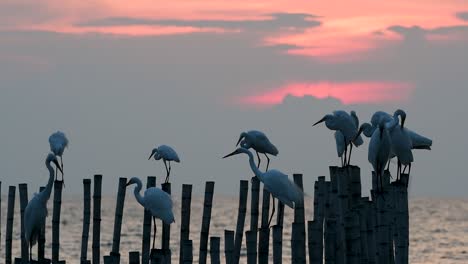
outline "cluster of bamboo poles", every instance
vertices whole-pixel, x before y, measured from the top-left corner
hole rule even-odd
[[[390,183],[390,173],[385,174],[383,188],[378,190],[374,174],[373,179],[372,200],[367,197],[361,197],[361,187],[360,168],[352,166],[342,168],[330,166],[330,181],[326,181],[324,176],[319,177],[314,186],[314,213],[312,221],[305,222],[304,204],[298,204],[294,210],[294,220],[291,226],[291,263],[320,263],[343,264],[366,263],[373,264],[408,263],[409,227],[407,184],[408,176],[403,174],[400,181]],[[236,229],[224,231],[224,260],[220,254],[221,237],[209,236],[215,182],[206,182],[199,250],[199,264],[206,264],[209,253],[211,263],[237,264],[241,262],[241,250],[245,234],[247,255],[246,262],[250,264],[282,263],[284,216],[284,205],[278,201],[276,222],[270,229],[268,225],[271,194],[263,188],[261,218],[260,222],[260,181],[254,176],[251,180],[250,223],[250,230],[244,231],[248,199],[249,181],[244,180],[240,181],[239,206]],[[101,201],[102,175],[95,175],[93,180],[94,184],[93,196],[91,197],[91,179],[83,179],[83,222],[80,264],[100,264]],[[141,251],[128,252],[128,264],[171,263],[172,255],[170,247],[170,225],[163,225],[160,249],[150,250],[151,230],[151,214],[145,210],[143,222],[142,245]],[[52,259],[45,259],[45,226],[39,238],[37,250],[38,259],[37,263],[66,263],[59,257],[60,239],[60,218],[62,191],[62,181],[55,181],[52,220]],[[190,236],[192,185],[182,184],[181,217],[179,247],[179,263],[193,263],[193,244]],[[103,263],[121,263],[120,247],[121,228],[125,199],[127,178],[120,178],[117,195],[112,246],[111,252],[103,257]],[[12,238],[14,209],[16,186],[10,186],[8,193],[7,224],[5,243],[5,264],[12,264]],[[26,184],[19,184],[21,219],[21,258],[15,258],[13,263],[29,263],[29,249],[24,236],[24,210],[28,201]],[[91,202],[93,203],[92,258],[88,260],[88,244],[91,219]],[[302,174],[293,174],[294,182],[303,190]],[[147,179],[147,188],[156,186],[156,177],[150,176]],[[164,183],[161,189],[171,194],[171,183]],[[272,237],[272,254],[270,254],[270,237]]]

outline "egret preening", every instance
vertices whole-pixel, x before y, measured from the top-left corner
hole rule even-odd
[[[153,250],[155,245],[156,229],[156,218],[162,220],[162,222],[166,224],[170,224],[175,222],[173,213],[172,209],[173,205],[172,200],[170,195],[158,188],[154,187],[149,188],[145,191],[144,196],[141,196],[140,192],[142,188],[142,183],[140,179],[136,177],[132,177],[128,182],[126,186],[133,184],[137,185],[134,190],[134,194],[137,201],[147,210],[151,213],[153,220],[154,233],[153,236]]]
[[[268,224],[269,227],[275,211],[275,205],[274,198],[276,198],[291,208],[295,208],[296,204],[303,202],[303,193],[301,189],[293,182],[289,179],[287,175],[279,171],[275,170],[270,170],[265,172],[261,172],[255,164],[254,159],[252,152],[245,148],[240,147],[235,150],[235,151],[223,157],[224,158],[243,153],[247,154],[249,158],[249,163],[252,170],[261,182],[263,182],[265,189],[271,193],[273,202],[273,207],[271,215]]]
[[[69,142],[67,138],[63,132],[59,131],[58,131],[54,133],[49,137],[49,142],[51,151],[57,156],[60,157],[60,161],[62,170],[62,182],[63,180],[63,163],[62,156],[65,149],[68,145]],[[56,178],[57,176],[57,170],[56,172]]]
[[[52,161],[54,163],[57,169],[63,173],[60,165],[57,160],[56,156],[51,153],[47,157],[45,163],[47,168],[49,172],[49,179],[46,185],[45,189],[40,192],[35,194],[33,198],[29,201],[25,209],[24,221],[25,233],[25,239],[29,245],[30,251],[30,260],[31,264],[32,256],[32,246],[38,242],[39,236],[44,225],[48,213],[47,210],[47,203],[50,197],[55,175],[54,169],[51,165]]]
[[[266,171],[268,171],[270,160],[268,154],[275,156],[277,156],[279,152],[277,148],[272,144],[268,138],[262,131],[252,130],[247,132],[242,132],[236,145],[237,147],[240,143],[240,146],[246,149],[252,148],[256,151],[258,162],[257,166],[259,169],[261,160],[260,159],[259,153],[263,153],[267,159]]]
[[[344,143],[344,162],[342,161],[343,166],[351,164],[350,162],[353,144],[357,147],[363,144],[362,137],[358,133],[359,125],[359,121],[355,112],[351,110],[351,115],[344,111],[339,110],[333,112],[333,114],[326,115],[320,120],[313,125],[314,126],[320,123],[325,122],[326,127],[332,130],[338,131],[341,133],[335,133],[335,140],[336,140],[338,156],[343,157],[340,153],[343,148],[342,144]],[[348,146],[350,147],[349,154],[349,158],[347,155]],[[343,137],[343,139],[339,139],[339,135]]]
[[[174,161],[178,163],[180,162],[180,160],[177,154],[174,149],[169,146],[165,145],[162,145],[158,147],[153,149],[151,154],[148,160],[150,160],[153,155],[155,160],[159,160],[162,159],[164,163],[166,170],[167,173],[165,181],[166,183],[168,182],[171,170],[171,161]]]

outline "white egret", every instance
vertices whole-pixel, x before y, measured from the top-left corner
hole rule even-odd
[[[259,154],[260,153],[264,154],[267,159],[266,171],[268,171],[270,160],[268,154],[275,156],[277,156],[279,152],[275,145],[272,144],[268,138],[262,131],[252,130],[247,132],[242,132],[236,145],[237,147],[240,143],[240,146],[246,149],[252,148],[256,151],[258,162],[257,166],[259,169],[261,161]]]
[[[291,208],[295,208],[296,204],[303,202],[303,193],[301,189],[293,182],[289,179],[287,175],[277,170],[270,170],[265,172],[261,172],[255,164],[254,159],[252,152],[245,148],[240,147],[235,150],[235,151],[223,157],[224,158],[243,153],[247,154],[249,158],[249,163],[252,170],[257,177],[264,185],[265,189],[269,191],[273,198],[273,207],[271,215],[269,221],[268,225],[270,226],[271,221],[275,212],[275,205],[274,198],[276,198]]]
[[[63,132],[59,131],[58,131],[54,133],[49,137],[49,142],[51,151],[57,156],[60,157],[61,166],[63,172],[63,162],[62,157],[62,156],[66,147],[68,147],[69,142],[66,136]],[[62,171],[62,182],[63,180],[63,173]],[[57,170],[56,172],[56,178],[57,176]]]
[[[154,233],[153,234],[153,250],[155,245],[156,229],[156,218],[162,220],[163,223],[167,224],[171,224],[175,222],[174,215],[172,210],[173,206],[171,196],[162,190],[156,187],[149,188],[144,192],[144,196],[141,196],[140,192],[142,188],[142,183],[140,179],[136,177],[132,177],[125,186],[128,186],[133,184],[137,185],[134,190],[134,194],[137,201],[139,203],[147,210],[151,213],[153,220]]]
[[[29,245],[30,251],[30,260],[31,264],[32,256],[32,246],[38,242],[39,236],[45,223],[46,218],[48,213],[47,210],[47,203],[50,197],[53,183],[54,181],[54,170],[51,164],[53,162],[58,170],[62,172],[62,168],[58,162],[56,156],[50,152],[47,157],[45,163],[47,168],[49,172],[49,179],[45,187],[45,189],[40,192],[35,194],[33,198],[29,201],[25,209],[24,221],[25,233],[25,239]]]
[[[153,149],[151,154],[148,160],[150,160],[153,155],[155,160],[158,160],[162,159],[164,163],[167,172],[165,181],[166,183],[168,182],[171,170],[171,161],[178,162],[179,164],[180,160],[177,153],[176,153],[174,149],[169,146],[165,145],[162,145],[158,147]]]
[[[344,151],[345,155],[344,160],[344,165],[349,165],[351,157],[352,150],[353,144],[357,147],[363,144],[363,141],[361,136],[357,134],[359,126],[359,121],[355,112],[352,110],[351,115],[344,111],[339,110],[333,112],[333,114],[326,115],[320,120],[313,125],[314,126],[323,122],[325,122],[326,127],[332,130],[339,131],[344,138],[343,140],[345,143]],[[350,147],[349,158],[347,156],[348,145]],[[342,140],[336,141],[337,143],[342,142]],[[341,147],[337,145],[337,149],[340,149]],[[335,134],[335,138],[340,135]]]

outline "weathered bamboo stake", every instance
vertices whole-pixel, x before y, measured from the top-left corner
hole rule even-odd
[[[81,252],[80,261],[81,259],[81,264],[85,264],[87,260],[88,241],[90,224],[90,217],[91,195],[91,179],[83,179],[83,184],[84,196],[83,200],[84,204],[83,211],[83,226],[82,235]]]
[[[316,260],[312,263],[323,264],[323,239],[318,238],[323,238],[324,234],[324,224],[326,205],[327,201],[327,197],[326,193],[328,189],[325,180],[325,176],[319,176],[314,186],[314,224],[307,228],[312,228],[314,232],[315,232],[313,236],[309,235],[309,242],[308,244],[312,247],[309,247],[309,257]],[[310,241],[311,238],[314,241]],[[312,249],[315,252],[311,252]]]
[[[252,255],[255,255],[255,261],[252,263],[256,264],[257,262],[257,249],[258,231],[259,205],[260,187],[260,183],[259,179],[255,176],[251,178],[251,202],[250,209],[251,213],[250,222],[250,231],[252,231],[252,240],[253,238],[255,243],[255,247],[254,249],[250,249]]]
[[[402,174],[400,178],[400,183],[396,187],[396,196],[397,198],[396,203],[398,207],[396,222],[397,238],[395,248],[395,263],[400,264],[407,264],[409,260],[408,261],[409,247],[409,225],[408,202],[408,195],[407,188],[409,176],[406,174]]]
[[[1,218],[2,220],[1,213],[1,200],[2,202],[1,196],[2,198],[1,191],[1,186],[2,182],[0,180],[0,249],[1,247],[1,233],[2,235],[1,230]]]
[[[25,238],[24,216],[24,212],[28,202],[27,184],[23,183],[19,185],[20,204],[21,224],[21,259],[23,263],[27,262],[29,258],[28,247],[28,243]]]
[[[345,217],[346,239],[346,246],[347,250],[346,257],[346,263],[353,264],[359,264],[361,260],[360,247],[361,247],[360,240],[360,224],[358,214],[355,210],[351,210],[347,212]]]
[[[337,201],[337,194],[336,177],[331,173],[331,181],[325,182],[325,212],[323,236],[324,238],[324,258],[326,263],[336,263],[336,217],[337,209],[336,211]]]
[[[123,214],[126,192],[126,188],[127,178],[119,177],[119,182],[117,196],[116,206],[114,222],[113,239],[112,250],[110,254],[112,261],[112,263],[117,264],[115,263],[120,263],[120,244],[121,230]]]
[[[345,168],[347,173],[348,179],[348,188],[349,192],[348,194],[349,208],[352,209],[359,206],[361,198],[361,185],[360,168],[356,166],[348,166]]]
[[[9,186],[8,197],[7,219],[6,233],[5,238],[5,263],[7,264],[11,264],[12,262],[12,238],[13,228],[14,214],[15,194],[16,190],[16,186]]]
[[[185,240],[183,243],[183,263],[185,264],[189,264],[193,263],[193,244],[192,240]]]
[[[150,258],[151,258],[150,261],[151,264],[161,264],[166,263],[165,260],[166,262],[165,258],[164,253],[162,249],[151,249]]]
[[[385,199],[388,199],[388,190],[387,190],[389,183],[389,173],[385,173],[383,176],[382,183],[383,186],[377,189],[377,178],[375,172],[373,172],[373,200],[375,201],[377,213],[377,218],[376,223],[377,229],[377,234],[376,238],[377,244],[377,263],[381,264],[385,264],[389,263],[390,259],[389,244],[389,232],[387,207],[386,204]]]
[[[291,253],[296,259],[298,261],[293,263],[306,263],[306,240],[305,223],[304,202],[295,204],[293,229],[296,228],[296,235],[295,239],[297,244],[294,244]],[[294,181],[297,186],[303,191],[303,183],[302,174],[293,174]]]
[[[53,205],[52,228],[52,263],[59,263],[60,238],[60,218],[62,198],[62,193],[63,181],[56,180],[54,183],[54,196]]]
[[[367,223],[367,234],[368,252],[368,256],[369,264],[374,264],[378,263],[377,256],[376,247],[377,243],[376,236],[376,213],[375,202],[373,201],[367,201],[366,204],[366,211],[367,215],[366,219]]]
[[[256,249],[255,232],[251,231],[246,231],[245,233],[246,237],[247,255],[247,264],[251,264],[256,263]]]
[[[225,254],[225,263],[228,264],[232,264],[233,255],[234,243],[234,231],[229,230],[225,230],[224,234],[225,236],[225,244],[224,248]]]
[[[247,207],[248,185],[248,181],[244,180],[240,180],[239,199],[239,205],[237,221],[237,225],[236,229],[234,247],[233,260],[232,264],[238,264],[239,262],[242,243],[244,230],[245,219]]]
[[[38,240],[38,258],[39,262],[43,262],[45,257],[45,230],[46,226],[45,222],[44,222],[41,228],[40,234]],[[46,188],[42,186],[39,190],[39,193],[43,191]]]
[[[312,263],[322,263],[323,261],[323,227],[319,221],[308,221],[308,242],[309,258],[309,262]]]
[[[167,224],[163,223],[162,234],[162,243],[161,243],[164,256],[164,263],[170,264],[171,262],[170,238],[170,224]],[[163,183],[162,186],[162,190],[171,195],[171,183],[169,182],[167,183]]]
[[[261,227],[259,231],[258,255],[258,264],[267,264],[269,255],[269,226],[268,228],[269,215],[270,193],[263,187],[262,202],[262,212]]]
[[[182,195],[181,218],[180,235],[179,256],[179,263],[183,263],[183,252],[184,248],[183,245],[183,241],[188,240],[189,240],[190,226],[191,203],[192,193],[192,185],[187,184],[183,184],[182,187]]]
[[[335,264],[336,262],[336,249],[335,251],[336,245],[336,219],[334,218],[327,218],[325,221],[325,229],[324,233],[325,235],[324,239],[325,243],[325,263],[328,264]]]
[[[336,207],[335,205],[336,213],[336,263],[339,264],[346,264],[346,239],[344,219],[345,213],[348,207],[347,182],[347,176],[345,173],[345,168],[337,167],[330,167],[330,174],[333,187],[331,188],[336,188]]]
[[[361,198],[358,210],[359,214],[360,230],[360,241],[361,259],[361,263],[369,263],[368,242],[367,240],[368,238],[367,230],[368,232],[367,224],[368,226],[367,219],[367,203],[370,199],[368,197],[364,197],[362,198]]]
[[[112,257],[110,256],[104,256],[103,259],[104,264],[112,264]]]
[[[148,264],[150,260],[150,247],[151,235],[152,221],[152,217],[150,211],[145,209],[144,212],[143,228],[142,235],[142,264]],[[148,176],[147,179],[147,184],[146,189],[157,186],[156,185],[156,177],[154,176]]]
[[[139,264],[140,262],[140,255],[138,251],[131,251],[133,252],[129,252],[129,264]]]
[[[220,237],[210,237],[210,254],[211,264],[220,264]]]
[[[202,223],[200,238],[199,259],[199,264],[206,264],[208,241],[210,224],[211,220],[212,203],[214,190],[214,182],[210,181],[206,182],[205,189],[204,203]]]
[[[101,201],[102,179],[102,175],[94,175],[94,182],[93,205],[93,231],[92,254],[92,264],[100,264],[100,238],[101,216]]]
[[[273,235],[273,262],[274,264],[278,264],[282,263],[282,246],[283,236],[282,231],[283,233],[283,227],[280,225],[275,225],[272,227]]]
[[[302,231],[303,226],[302,224],[293,222],[292,224],[291,243],[291,255],[292,263],[306,263],[305,254],[304,250],[302,249],[302,245],[303,241],[302,237],[304,234],[303,229]]]

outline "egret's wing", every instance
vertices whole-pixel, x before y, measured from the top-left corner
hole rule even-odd
[[[155,187],[151,187],[153,188],[146,189],[144,197],[145,201],[145,207],[153,212],[161,212],[167,210],[172,210],[173,204],[171,197],[171,196],[160,189]]]
[[[413,150],[414,149],[431,149],[432,144],[432,140],[421,135],[420,135],[413,131],[405,128],[405,130],[409,136],[411,140]]]
[[[173,161],[180,162],[180,160],[177,153],[176,152],[172,147],[165,145],[160,145],[162,146],[158,147],[158,152],[164,159]]]
[[[342,157],[344,153],[346,144],[345,141],[344,135],[339,131],[335,131],[335,135],[334,133],[336,144],[336,148],[338,157]]]
[[[254,131],[253,135],[254,137],[253,141],[254,149],[258,150],[262,152],[266,152],[273,155],[277,155],[279,153],[277,148],[273,145],[265,134],[259,131]]]

